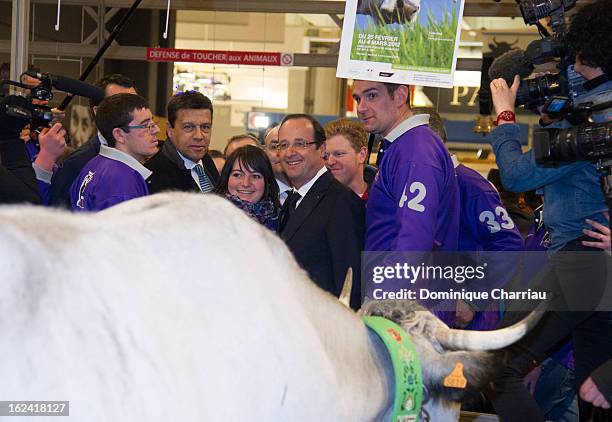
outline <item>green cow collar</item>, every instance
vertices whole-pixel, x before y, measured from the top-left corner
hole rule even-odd
[[[401,327],[386,318],[371,316],[362,317],[366,326],[375,332],[381,339],[386,347],[392,362],[395,383],[395,396],[391,422],[414,422],[418,421],[423,399],[423,379],[421,367],[414,347],[409,337]]]

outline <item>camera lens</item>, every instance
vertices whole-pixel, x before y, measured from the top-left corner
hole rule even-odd
[[[517,92],[516,103],[517,106],[524,105],[529,106],[542,104],[548,96],[559,94],[562,90],[560,74],[548,74],[543,76],[522,81]]]
[[[604,159],[612,157],[612,122],[605,122],[605,123],[581,125],[566,129],[539,129],[534,131],[534,149],[536,162],[540,165],[555,165],[582,160],[586,160],[595,161],[599,159]]]

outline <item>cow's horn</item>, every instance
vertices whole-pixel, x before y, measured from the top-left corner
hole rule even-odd
[[[352,289],[352,267],[348,267],[345,279],[339,298],[340,302],[346,306],[346,307],[350,308],[350,300]]]
[[[460,350],[483,351],[500,349],[514,343],[524,336],[527,332],[537,324],[544,312],[548,304],[548,301],[544,301],[524,319],[511,326],[501,329],[490,331],[472,331],[446,328],[442,326],[438,327],[435,331],[435,336],[442,346],[448,349],[455,350]]]

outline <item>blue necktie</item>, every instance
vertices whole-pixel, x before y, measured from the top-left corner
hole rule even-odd
[[[202,165],[198,164],[194,167],[194,168],[198,177],[199,183],[200,186],[203,193],[207,193],[213,190],[213,188],[212,184],[207,176],[204,171]]]

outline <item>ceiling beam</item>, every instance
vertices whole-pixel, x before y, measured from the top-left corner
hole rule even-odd
[[[190,11],[194,10],[207,11],[232,12],[280,13],[326,14],[339,15],[344,14],[345,1],[299,0],[171,0],[171,9]],[[519,7],[513,2],[499,2],[483,0],[466,0],[464,7],[464,17],[520,17]],[[167,0],[143,0],[140,9],[151,9],[166,10]],[[104,0],[105,7],[129,8],[133,4],[133,0]],[[100,0],[62,0],[62,5],[99,6]],[[30,0],[36,4],[57,4],[57,0]],[[0,1],[7,2],[12,0],[0,0]]]

